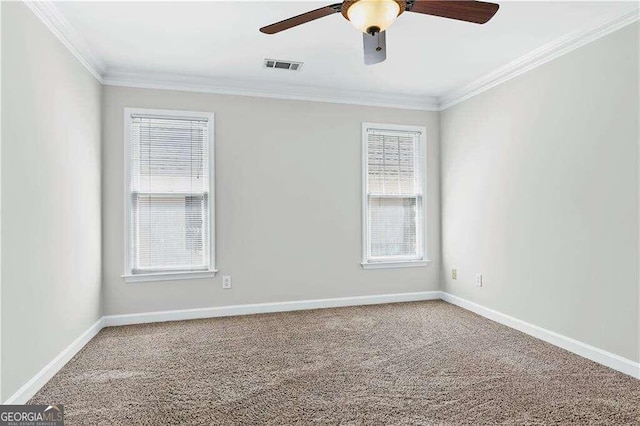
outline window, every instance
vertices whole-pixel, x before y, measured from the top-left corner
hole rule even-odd
[[[125,112],[125,148],[126,164],[125,193],[125,226],[126,230],[125,281],[144,281],[211,277],[215,274],[214,259],[213,160],[213,113],[133,109],[127,108]]]
[[[417,266],[426,265],[424,229],[425,144],[426,132],[424,127],[388,125],[363,123],[363,268],[370,268]]]

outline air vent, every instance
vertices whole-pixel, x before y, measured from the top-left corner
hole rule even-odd
[[[299,71],[304,63],[298,62],[281,60],[269,59],[264,59],[264,66],[267,68],[279,69],[295,71]]]

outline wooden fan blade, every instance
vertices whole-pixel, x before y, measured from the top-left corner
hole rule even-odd
[[[304,13],[270,25],[260,28],[260,32],[267,34],[274,34],[311,21],[339,12],[340,12],[342,3],[337,3]]]
[[[480,24],[488,22],[495,14],[499,8],[498,4],[479,1],[463,1],[415,0],[412,5],[408,4],[407,10],[412,12],[436,16],[458,20]]]

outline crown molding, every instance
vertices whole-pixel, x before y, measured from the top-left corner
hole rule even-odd
[[[437,97],[429,97],[409,95],[400,95],[352,90],[336,89],[258,81],[223,79],[216,79],[174,74],[140,73],[136,72],[114,71],[109,70],[102,79],[105,85],[195,92],[295,100],[324,102],[394,108],[433,111],[439,111],[439,103]]]
[[[126,71],[120,70],[107,70],[101,58],[93,53],[85,41],[71,26],[51,0],[37,1],[22,0],[30,9],[87,69],[99,82],[106,85],[246,96],[336,103],[431,111],[441,111],[468,99],[613,32],[639,20],[639,5],[633,2],[633,7],[621,14],[614,16],[607,16],[599,21],[554,40],[507,64],[471,83],[440,96],[400,95],[353,90],[345,90],[307,86],[300,86],[278,83],[210,78],[175,74],[164,74]]]
[[[477,80],[461,88],[448,93],[439,98],[440,110],[444,110],[516,77],[598,39],[637,21],[639,17],[639,6],[635,3],[632,8],[622,14],[614,16],[610,15],[592,25],[572,32],[538,48]]]
[[[100,57],[92,51],[80,34],[73,28],[51,0],[35,1],[23,0],[28,7],[100,83],[107,85],[222,94],[337,103],[406,109],[434,111],[439,111],[439,103],[437,97],[427,97],[416,95],[401,95],[350,90],[346,90],[253,81],[218,79],[172,74],[163,74],[106,70],[105,65]]]
[[[24,3],[42,22],[63,44],[94,77],[101,83],[103,82],[102,76],[105,67],[101,58],[94,54],[82,37],[70,24],[51,0],[33,1],[23,0]]]

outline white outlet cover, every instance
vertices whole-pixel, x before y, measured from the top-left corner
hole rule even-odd
[[[475,283],[477,287],[482,287],[482,274],[476,274],[475,279]]]
[[[225,289],[229,289],[232,287],[231,282],[231,277],[229,276],[223,276],[222,288]]]

